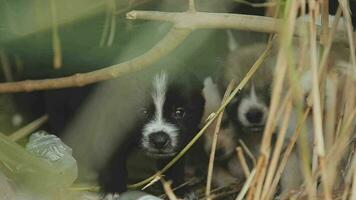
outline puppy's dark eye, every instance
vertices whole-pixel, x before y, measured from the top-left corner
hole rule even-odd
[[[183,107],[179,107],[174,111],[173,116],[174,118],[178,119],[182,119],[185,115],[185,111]]]

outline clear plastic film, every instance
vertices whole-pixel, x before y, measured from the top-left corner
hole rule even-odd
[[[76,161],[72,156],[71,149],[66,145],[57,137],[53,135],[50,135],[43,131],[41,131],[31,135],[28,143],[25,148],[10,140],[4,135],[0,134],[0,182],[7,187],[6,191],[0,191],[2,196],[8,192],[13,192],[16,197],[11,199],[23,199],[24,195],[26,195],[24,199],[49,199],[54,195],[60,199],[70,199],[74,194],[69,188],[73,183],[77,177],[77,166]]]

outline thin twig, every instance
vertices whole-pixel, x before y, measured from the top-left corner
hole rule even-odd
[[[112,15],[110,7],[109,0],[107,0],[107,8],[105,16],[104,25],[100,41],[99,45],[101,46],[99,47],[104,47],[106,40],[107,42],[107,37],[110,26],[110,22],[111,16]]]
[[[235,0],[235,2],[247,5],[253,7],[257,8],[264,7],[275,7],[277,5],[276,2],[272,2],[258,3],[252,3],[246,0]]]
[[[243,153],[243,151],[241,147],[237,147],[236,150],[237,156],[238,158],[243,171],[246,178],[247,179],[249,177],[250,173],[250,171],[246,161],[245,157]]]
[[[353,66],[354,72],[356,69],[356,62],[355,45],[354,36],[353,34],[352,21],[348,4],[349,3],[345,0],[338,0],[344,16],[346,20],[346,26],[348,38],[349,39],[350,51],[351,62]]]
[[[41,117],[28,124],[20,129],[13,133],[8,136],[10,140],[14,141],[18,141],[19,139],[23,138],[32,133],[41,126],[48,120],[48,115],[45,115]]]
[[[284,115],[282,119],[282,125],[278,133],[278,137],[275,145],[271,161],[268,170],[266,177],[266,178],[262,192],[262,199],[267,199],[266,197],[271,190],[270,190],[271,184],[273,180],[278,163],[285,139],[285,135],[286,135],[289,123],[290,116],[292,108],[291,96],[289,94],[286,98],[288,103],[287,102],[286,108],[282,109],[284,110]]]
[[[270,17],[257,16],[251,15],[235,14],[219,13],[197,12],[171,12],[149,11],[144,11],[134,10],[126,14],[128,19],[139,19],[172,22],[179,25],[179,27],[192,28],[190,29],[212,28],[233,29],[237,29],[260,32],[275,33],[279,31],[278,25],[280,25],[280,20],[275,19]]]
[[[253,162],[253,166],[255,167],[257,163],[256,159],[252,152],[251,151],[244,142],[243,140],[239,139],[239,141],[238,141],[243,149],[252,161]]]
[[[51,0],[50,3],[52,18],[52,44],[54,56],[53,61],[53,66],[56,70],[57,69],[61,68],[62,64],[62,57],[61,42],[59,34],[58,26],[57,13],[56,4],[55,0]]]
[[[212,178],[213,174],[213,170],[215,154],[217,143],[218,136],[220,129],[222,119],[224,111],[224,109],[223,109],[217,118],[216,124],[214,132],[211,150],[209,160],[207,177],[206,190],[206,196],[208,200],[211,200],[211,198],[209,198],[211,189]],[[234,80],[231,80],[225,92],[223,99],[221,103],[222,104],[224,103],[230,94],[233,88],[234,82]]]
[[[111,14],[110,17],[110,31],[108,36],[107,45],[108,46],[112,46],[115,36],[116,30],[116,17],[117,17],[115,13],[116,7],[116,2],[115,0],[111,0],[110,3]]]
[[[275,174],[275,176],[270,187],[270,190],[268,194],[268,198],[266,199],[271,199],[273,195],[274,195],[278,184],[283,172],[286,165],[289,157],[292,152],[296,142],[299,136],[302,131],[305,121],[306,121],[310,111],[310,107],[309,106],[303,114],[302,120],[299,121],[298,125],[285,150],[277,170]]]
[[[261,144],[261,155],[258,160],[257,165],[259,167],[257,171],[261,171],[261,176],[256,176],[257,180],[256,185],[255,199],[260,199],[262,194],[262,187],[265,177],[266,170],[268,163],[270,155],[271,143],[272,135],[276,126],[275,121],[276,114],[279,106],[281,93],[282,93],[283,85],[284,80],[287,69],[287,53],[290,46],[292,42],[293,34],[295,27],[296,20],[298,8],[298,1],[287,1],[285,12],[289,14],[285,16],[283,23],[283,28],[281,32],[279,49],[277,57],[277,61],[274,73],[274,79],[268,118],[265,127]]]
[[[195,0],[189,0],[189,5],[188,12],[196,12],[195,4]]]
[[[236,198],[236,200],[241,200],[243,199],[245,195],[248,190],[248,189],[251,185],[252,182],[254,178],[256,173],[256,169],[253,169],[245,183],[242,189],[239,194]]]
[[[0,63],[2,66],[4,76],[6,81],[9,82],[13,81],[13,77],[10,63],[7,55],[4,49],[0,49]]]
[[[310,37],[311,59],[312,81],[312,85],[313,115],[313,119],[314,135],[316,146],[316,150],[317,156],[319,160],[320,167],[323,179],[322,183],[324,191],[324,195],[325,199],[330,200],[332,199],[330,188],[328,188],[329,184],[327,182],[327,176],[325,167],[325,149],[323,133],[322,118],[321,102],[319,86],[318,64],[317,47],[317,36],[315,24],[316,24],[316,19],[319,14],[319,6],[316,1],[312,1],[309,6],[311,14],[310,29]]]
[[[322,26],[322,30],[320,42],[325,46],[326,46],[328,38],[329,32],[329,0],[323,0],[321,3],[322,12],[321,13],[322,19],[321,17]]]
[[[172,184],[169,180],[168,182],[163,179],[161,179],[163,187],[163,188],[165,192],[168,197],[169,200],[178,200],[171,187],[171,183]]]

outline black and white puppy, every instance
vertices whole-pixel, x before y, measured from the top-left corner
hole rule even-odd
[[[136,124],[123,144],[118,147],[109,160],[104,168],[100,171],[99,180],[100,185],[104,193],[119,193],[127,190],[126,186],[129,182],[132,167],[127,168],[127,162],[131,153],[137,151],[141,151],[145,157],[149,158],[155,162],[156,169],[160,169],[171,160],[171,158],[179,152],[189,141],[196,133],[203,114],[204,104],[204,99],[202,95],[202,84],[195,78],[185,73],[181,74],[170,74],[162,72],[155,75],[148,93],[149,97],[143,108],[139,109],[139,113],[137,116]],[[178,161],[174,166],[165,173],[165,179],[173,181],[173,186],[181,184],[184,180],[184,158]],[[140,164],[144,167],[146,164],[142,160]]]

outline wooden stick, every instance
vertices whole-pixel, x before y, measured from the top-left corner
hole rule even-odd
[[[163,188],[165,192],[168,197],[169,200],[178,200],[171,187],[172,182],[170,181],[168,181],[168,182],[163,179],[161,179],[163,187]]]
[[[241,165],[242,168],[245,176],[246,178],[247,179],[250,175],[250,171],[246,161],[245,157],[243,153],[243,151],[241,147],[237,147],[236,150],[237,156]]]
[[[14,141],[18,141],[19,139],[23,138],[28,135],[35,131],[37,129],[42,125],[48,120],[48,115],[45,115],[37,119],[25,126],[8,136],[10,140]]]
[[[289,123],[290,116],[292,109],[292,104],[291,97],[289,94],[286,98],[288,102],[285,109],[284,110],[284,114],[281,128],[280,128],[278,136],[274,149],[271,161],[268,170],[265,182],[263,187],[262,194],[262,199],[266,199],[267,196],[270,191],[271,183],[272,183],[275,172],[278,166],[278,162],[282,151],[283,146]]]
[[[255,176],[256,172],[256,171],[257,170],[253,169],[245,183],[242,189],[236,198],[236,200],[242,200],[247,192],[249,187],[250,187],[253,180]]]

